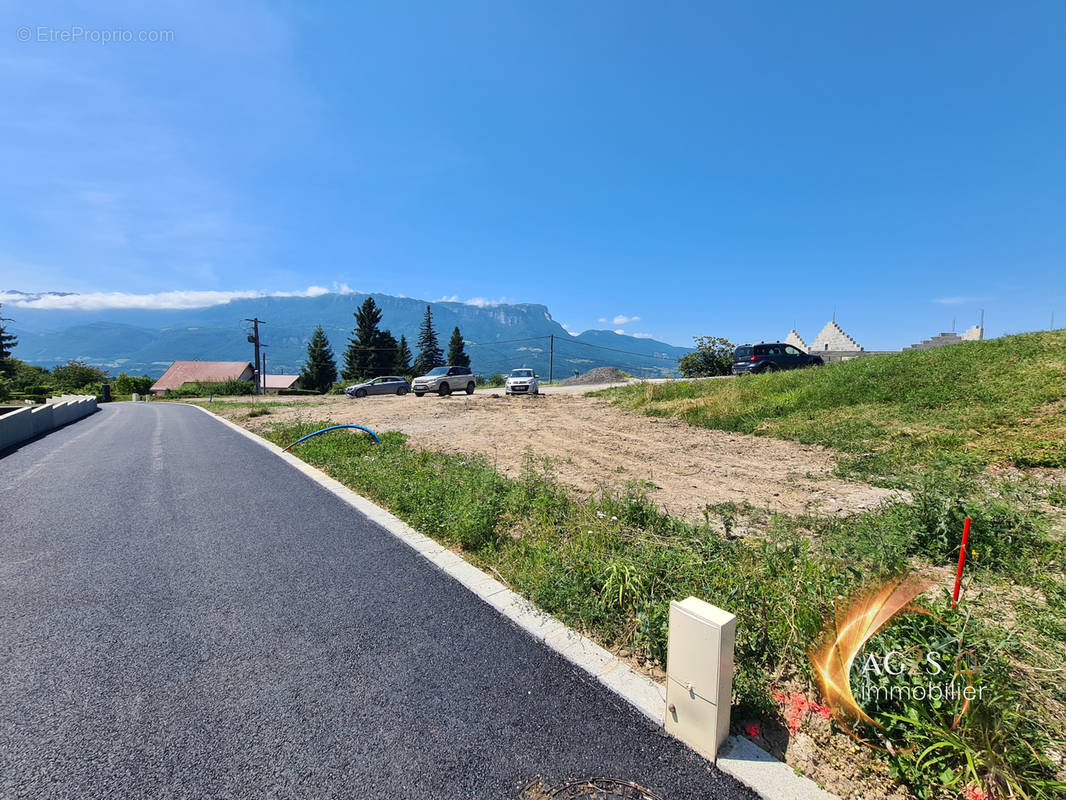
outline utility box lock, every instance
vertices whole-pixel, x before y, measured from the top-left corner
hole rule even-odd
[[[667,663],[667,697],[666,730],[712,762],[729,731],[736,622],[734,615],[695,597],[689,597],[683,601],[670,603]]]

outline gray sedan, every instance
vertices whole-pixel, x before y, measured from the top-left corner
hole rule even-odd
[[[376,378],[368,382],[350,386],[345,389],[345,394],[351,397],[361,398],[370,395],[395,394],[402,396],[410,391],[410,385],[406,378],[395,376],[385,376]]]

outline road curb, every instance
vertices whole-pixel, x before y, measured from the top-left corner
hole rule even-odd
[[[192,406],[268,450],[366,516],[421,555],[532,636],[544,643],[572,664],[583,670],[634,707],[660,729],[664,726],[666,687],[637,672],[616,656],[532,604],[499,581],[466,561],[456,553],[414,529],[397,517],[296,456],[239,425],[221,417],[200,406]],[[730,735],[720,750],[716,763],[717,768],[751,788],[766,800],[833,800],[837,798],[745,738]]]

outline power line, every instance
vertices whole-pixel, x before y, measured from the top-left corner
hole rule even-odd
[[[520,338],[487,342],[478,342],[464,341],[464,347],[491,347],[502,344],[541,340],[549,338],[548,336],[539,336],[535,337]],[[361,351],[398,352],[400,346],[392,347],[365,347],[358,344],[354,346]]]
[[[476,342],[464,341],[464,346],[491,346],[501,344],[540,340],[549,339],[549,335],[540,336],[502,340],[498,340],[487,342]]]
[[[615,352],[647,358],[675,362],[679,359],[670,357],[625,350],[578,341],[572,338],[566,339],[559,337],[558,341],[561,343],[573,344]]]

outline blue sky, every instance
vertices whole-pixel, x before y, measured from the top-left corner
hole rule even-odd
[[[868,349],[899,347],[939,331],[973,324],[984,307],[989,335],[1047,327],[1052,311],[1066,325],[1066,11],[1062,2],[704,3],[591,2],[337,3],[50,3],[8,3],[0,13],[0,160],[6,191],[0,194],[0,289],[94,292],[289,291],[338,286],[431,299],[446,297],[544,303],[570,329],[613,328],[687,345],[693,335],[724,335],[737,341],[783,336],[795,323],[809,341],[832,315]],[[85,41],[97,30],[133,36],[162,30],[170,42]]]

